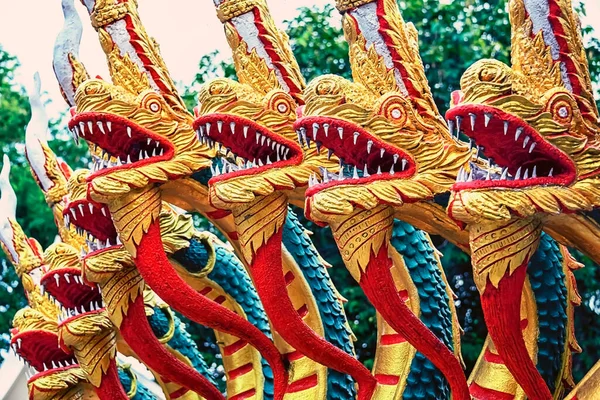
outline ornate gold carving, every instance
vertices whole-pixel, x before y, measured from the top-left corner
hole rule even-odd
[[[336,0],[336,8],[342,13],[361,6],[376,1],[374,0]]]
[[[66,370],[57,371],[40,377],[32,381],[28,382],[28,389],[31,400],[82,400],[85,398],[83,394],[84,388],[81,383],[86,380],[86,376],[82,369],[78,367],[74,367]]]
[[[510,275],[519,267],[529,260],[538,247],[541,233],[541,220],[533,218],[526,219],[522,218],[500,223],[493,222],[471,225],[470,230],[472,263],[474,270],[474,280],[479,290],[483,293],[489,280],[495,288],[508,271]]]
[[[80,366],[86,374],[90,383],[97,387],[101,384],[103,374],[108,370],[110,362],[116,356],[116,330],[105,310],[101,312],[83,314],[80,316],[67,321],[59,328],[59,341],[69,347],[73,349]]]
[[[263,5],[265,1],[257,0],[224,0],[217,8],[217,15],[220,21],[224,23],[234,18],[251,11],[255,7],[259,5]]]

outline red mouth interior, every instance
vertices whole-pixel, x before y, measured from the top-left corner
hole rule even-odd
[[[166,160],[171,158],[173,150],[171,144],[158,135],[126,119],[113,114],[93,113],[82,113],[77,115],[67,124],[75,137],[84,139],[93,145],[89,148],[100,147],[100,152],[92,151],[95,161],[93,171],[95,172],[110,168],[127,168],[129,164],[142,163],[149,159],[153,161]]]
[[[414,161],[403,151],[384,142],[355,124],[342,120],[324,117],[305,117],[297,121],[295,125],[299,140],[303,146],[316,146],[319,153],[323,146],[328,153],[328,157],[335,155],[339,158],[341,171],[335,175],[323,170],[324,183],[313,190],[321,190],[325,187],[336,185],[341,183],[348,184],[362,183],[375,180],[392,179],[401,179],[414,175],[416,169]]]
[[[41,279],[41,284],[49,294],[53,297],[65,308],[67,312],[73,311],[79,313],[101,308],[103,304],[102,297],[97,285],[90,286],[84,282],[81,274],[81,270],[76,268],[62,268],[47,272]],[[82,307],[86,310],[82,312]]]
[[[550,144],[534,129],[520,118],[496,108],[482,105],[462,105],[451,109],[446,114],[452,135],[462,133],[472,140],[472,146],[478,148],[478,154],[485,156],[493,172],[489,173],[478,165],[470,174],[465,172],[460,174],[454,189],[459,190],[490,187],[521,187],[554,184],[569,185],[575,177],[575,168],[571,160],[563,153]]]
[[[11,346],[15,352],[27,362],[32,367],[41,372],[51,369],[57,369],[65,367],[69,367],[76,363],[72,353],[63,351],[58,345],[58,334],[43,330],[31,330],[13,335],[11,342]]]
[[[222,170],[215,171],[217,175],[223,174],[228,176],[219,177],[219,180],[241,175],[251,172],[261,171],[271,166],[275,168],[296,164],[301,161],[302,151],[296,143],[272,132],[251,120],[226,114],[212,114],[201,117],[194,122],[194,127],[202,144],[206,143],[213,149],[216,145],[224,156],[232,159],[233,163],[224,161]]]
[[[74,225],[78,233],[85,237],[89,248],[93,251],[102,249],[120,244],[120,241],[112,220],[108,206],[91,202],[87,200],[78,200],[68,203],[63,212],[66,226]]]

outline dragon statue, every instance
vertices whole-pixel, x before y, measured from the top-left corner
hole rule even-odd
[[[371,398],[376,382],[369,371],[355,358],[347,325],[337,293],[329,278],[324,261],[320,258],[296,217],[288,207],[291,199],[301,198],[302,194],[289,193],[299,187],[300,192],[320,164],[329,162],[314,151],[304,156],[295,138],[293,127],[297,105],[302,103],[303,80],[285,34],[277,29],[264,1],[237,2],[233,1],[217,1],[217,11],[233,53],[239,83],[229,79],[216,79],[201,87],[194,126],[201,142],[218,149],[209,195],[212,206],[232,213],[243,257],[275,330],[289,346],[279,348],[292,364],[289,391],[299,398],[354,398],[354,388],[346,373],[358,383],[358,399]],[[328,375],[323,366],[331,368]]]
[[[13,323],[14,327],[11,332],[11,345],[16,354],[25,361],[30,370],[28,382],[29,399],[37,399],[114,398],[125,398],[137,400],[151,400],[155,398],[148,389],[138,382],[135,372],[128,366],[120,365],[115,371],[115,380],[108,380],[114,387],[109,392],[108,385],[95,385],[75,353],[59,345],[61,338],[60,306],[52,296],[43,289],[42,276],[48,271],[48,264],[38,242],[27,237],[15,219],[16,197],[9,181],[10,161],[5,157],[0,181],[2,212],[2,222],[1,239],[3,249],[15,267],[21,279],[30,305],[16,313]]]
[[[328,148],[330,154],[341,154],[344,163],[358,164],[362,156],[367,169],[356,168],[339,177],[327,176],[325,183],[309,188],[309,210],[321,217],[332,218],[332,214],[350,215],[364,212],[354,207],[368,210],[381,204],[394,205],[396,218],[410,223],[430,233],[439,235],[468,252],[468,232],[463,232],[446,216],[442,206],[453,183],[470,157],[478,158],[454,140],[431,99],[411,98],[410,102],[402,99],[403,94],[390,75],[391,86],[374,78],[381,75],[372,70],[378,55],[398,67],[386,66],[388,72],[407,77],[405,86],[416,87],[420,97],[424,92],[423,85],[426,81],[417,51],[415,34],[401,20],[395,5],[368,1],[361,10],[338,2],[338,9],[345,15],[344,26],[350,45],[351,63],[356,83],[352,84],[336,77],[323,77],[312,83],[307,91],[307,105],[297,125],[300,134],[309,138],[317,132],[317,145]],[[530,286],[525,290],[522,307],[523,319],[529,322],[522,332],[529,338],[531,351],[539,353],[539,366],[548,366],[547,360],[557,360],[545,372],[548,382],[552,382],[557,398],[563,391],[562,381],[572,386],[570,375],[570,349],[578,349],[573,333],[572,307],[579,302],[571,270],[580,266],[546,236],[544,248],[535,257],[537,263],[530,271]],[[469,382],[471,397],[486,398],[486,393],[518,395],[518,384],[503,364],[492,342],[488,340]],[[371,167],[366,164],[384,160],[385,153],[403,152],[417,161],[417,172],[403,176],[396,170],[376,175],[377,165]],[[398,98],[403,101],[402,113],[406,114],[397,126],[392,115],[385,113],[382,108],[390,98]],[[355,133],[351,137],[358,144],[352,149],[336,135],[323,136],[321,128],[336,132],[338,125]],[[447,165],[435,165],[444,159],[431,151],[436,149],[449,154],[457,152],[456,159]],[[560,329],[554,334],[552,327],[556,315],[561,315]],[[369,29],[379,32],[379,39],[374,33],[356,34]],[[368,18],[376,13],[379,22],[378,29],[374,18]],[[382,45],[393,41],[387,51]],[[549,276],[555,277],[551,282],[544,279]],[[537,337],[538,328],[542,333]]]
[[[163,264],[154,262],[150,259],[154,257],[156,250],[162,248],[162,244],[160,247],[150,246],[153,249],[147,253],[143,252],[133,252],[134,257],[129,256],[125,258],[132,261],[131,265],[136,267],[128,270],[139,270],[149,286],[156,290],[162,299],[166,301],[176,309],[178,309],[191,319],[217,329],[224,334],[230,335],[227,339],[222,341],[227,352],[228,357],[233,365],[240,363],[240,368],[231,371],[231,377],[230,381],[232,385],[230,389],[236,388],[241,389],[247,385],[244,395],[249,396],[253,396],[250,391],[257,391],[256,396],[263,396],[263,383],[267,392],[267,396],[270,391],[269,387],[273,384],[275,391],[275,397],[279,397],[279,392],[283,392],[282,386],[287,385],[287,372],[283,364],[283,360],[271,341],[268,334],[253,325],[244,317],[243,307],[236,306],[242,315],[238,315],[227,307],[228,305],[235,308],[236,300],[245,300],[245,307],[256,308],[251,295],[243,299],[240,293],[239,298],[234,300],[229,296],[220,296],[218,291],[222,292],[222,288],[215,284],[215,289],[210,296],[208,293],[210,288],[205,287],[203,291],[199,292],[183,281],[166,257],[166,253],[160,253],[166,258],[162,259]],[[77,103],[77,112],[74,118],[71,122],[71,129],[77,131],[83,136],[85,136],[85,129],[88,129],[88,138],[95,131],[100,135],[102,131],[115,138],[129,138],[133,131],[131,126],[122,125],[124,119],[115,115],[110,114],[111,110],[118,111],[123,111],[122,106],[125,104],[130,104],[130,111],[135,112],[136,108],[141,112],[139,121],[140,125],[150,123],[149,128],[157,130],[158,134],[148,130],[141,125],[137,126],[138,134],[143,136],[136,136],[136,140],[140,139],[147,133],[160,138],[161,134],[171,135],[171,140],[174,140],[173,149],[180,145],[184,144],[180,139],[186,140],[191,139],[192,147],[195,151],[199,151],[200,147],[190,127],[186,128],[185,122],[191,117],[187,113],[179,111],[175,104],[171,107],[163,99],[161,104],[165,106],[164,113],[158,113],[159,120],[154,117],[148,120],[148,110],[155,110],[153,105],[149,109],[145,108],[150,104],[145,104],[140,109],[140,98],[144,102],[150,98],[153,98],[158,101],[163,97],[150,86],[147,86],[145,90],[138,95],[138,91],[142,86],[129,86],[128,89],[135,91],[133,92],[116,85],[111,85],[103,81],[97,80],[89,80],[82,84],[77,77],[82,76],[86,76],[80,63],[75,63],[70,60],[76,59],[76,46],[72,46],[73,40],[73,35],[77,34],[78,30],[69,28],[66,32],[65,37],[60,40],[55,57],[55,70],[66,98],[72,97],[77,102],[80,97],[85,101],[90,100],[89,94],[95,94],[85,88],[106,86],[105,87],[115,92],[115,103],[101,114],[93,111],[86,112],[84,107]],[[123,223],[126,226],[133,227],[127,220],[120,220],[119,218],[129,218],[133,214],[127,214],[121,205],[126,204],[122,202],[126,198],[118,191],[113,193],[115,202],[104,199],[99,199],[108,203],[108,207],[97,204],[88,203],[87,207],[99,207],[98,211],[104,210],[104,214],[111,215],[105,220],[112,225],[114,223],[118,229]],[[94,171],[88,179],[92,187],[97,178],[101,181],[105,181],[107,171],[111,176],[110,169],[118,175],[123,173],[126,169],[116,167],[112,164],[108,167],[108,157],[106,151],[95,145],[91,147],[92,151],[92,155],[96,161]],[[125,21],[134,22],[134,31],[146,38],[147,42],[150,46],[148,54],[155,58],[156,62],[162,62],[154,44],[145,34],[139,22],[134,2],[129,2],[127,8],[127,12],[123,15],[119,15],[120,22],[107,22],[107,26],[109,25],[114,28],[123,27]],[[109,56],[109,63],[114,74],[113,78],[115,82],[119,82],[119,74],[127,73],[128,68],[130,73],[139,74],[138,66],[131,64],[129,56],[120,59],[119,57],[115,58],[115,53]],[[273,373],[265,364],[265,378],[261,377],[260,382],[256,382],[251,384],[249,382],[255,374],[261,371],[261,368],[256,368],[256,363],[261,364],[261,361],[248,346],[244,346],[248,343],[259,349],[264,357],[272,367]],[[136,202],[149,200],[143,196],[137,197],[144,191],[134,190],[129,198],[136,200],[130,204],[133,210],[146,211],[153,210],[151,204],[143,208],[138,207]],[[238,276],[237,285],[226,282],[231,290],[229,291],[236,291],[248,292],[248,288],[243,289],[249,282]],[[118,260],[120,263],[124,256],[124,247],[121,244],[116,250],[120,251],[108,256],[108,259]],[[223,279],[229,278],[233,275],[244,272],[239,268],[232,270],[225,274],[220,271],[214,274]],[[129,250],[136,247],[135,242],[128,241],[127,235],[119,230],[119,237],[127,248],[129,242]],[[100,235],[103,240],[102,247],[106,247],[105,236],[106,232],[98,232],[95,227],[85,226],[84,230],[90,230],[95,239],[94,234]],[[191,160],[190,156],[185,155],[188,150],[182,151],[177,151],[176,159],[185,163]],[[156,265],[167,269],[166,273],[173,275],[174,280],[166,286],[165,284],[168,280],[166,275],[155,269]],[[90,121],[82,122],[84,118],[98,118],[98,115],[111,116],[110,120],[96,121],[92,124]],[[103,7],[109,7],[109,5],[99,3],[97,9],[98,12],[92,15],[98,17],[102,15]],[[149,268],[154,269],[149,282],[144,275],[145,268]],[[137,333],[136,326],[132,323],[129,327],[132,337]],[[175,161],[167,161],[167,168],[170,164],[176,170],[180,168]],[[260,316],[260,307],[256,310],[250,310],[249,315]],[[98,27],[101,36],[112,29]],[[147,189],[151,191],[158,187],[146,181],[148,185]],[[208,273],[214,264],[214,259],[210,263],[206,263],[205,267],[209,267],[207,273]],[[263,330],[269,331],[260,317],[256,320],[263,325]],[[116,238],[115,228],[113,226],[108,232]],[[132,124],[136,119],[130,116],[126,124]],[[141,229],[136,235],[140,233],[146,228],[141,226],[146,223],[139,220]],[[240,383],[234,384],[233,376],[245,376],[236,380]],[[152,215],[142,215],[143,219],[146,216],[150,217],[149,222],[153,220],[154,211],[152,211]],[[172,102],[175,97],[166,94],[166,99]],[[86,103],[90,106],[98,105],[96,97],[94,102]],[[202,247],[202,241],[196,241],[195,247]],[[169,368],[169,362],[162,363],[163,368]],[[190,131],[189,139],[185,139],[186,133],[186,129]],[[139,351],[143,351],[144,343],[140,342]],[[137,174],[136,169],[128,169],[132,174]],[[156,239],[162,242],[161,238],[157,231]],[[159,215],[156,215],[156,220],[152,224],[158,223]],[[199,299],[197,303],[189,300],[194,298]],[[168,155],[169,159],[174,154],[171,150]],[[79,87],[77,94],[76,98],[74,88]],[[170,82],[169,78],[165,76],[165,83]],[[160,213],[161,203],[158,208],[154,210]],[[208,158],[200,153],[200,159]],[[139,179],[135,178],[136,184],[140,183]],[[88,258],[86,263],[90,265],[92,264]],[[161,123],[163,115],[166,122]],[[224,300],[228,300],[226,304],[221,304]],[[103,167],[103,170],[98,170],[98,167]],[[196,165],[197,158],[192,164]],[[206,147],[206,154],[210,153]],[[255,372],[249,375],[250,370]],[[168,141],[165,136],[164,143]],[[225,261],[227,255],[223,254]],[[159,229],[158,224],[154,228]],[[145,261],[139,261],[146,257]],[[141,307],[137,306],[138,312]],[[107,260],[100,260],[101,263]],[[142,237],[147,237],[146,233]],[[117,281],[119,277],[114,277]],[[180,299],[177,301],[173,297]],[[148,353],[148,358],[152,355]],[[123,84],[127,82],[120,81]],[[143,142],[146,143],[145,137]],[[220,250],[218,255],[221,256]],[[176,116],[176,120],[172,119]],[[146,164],[142,161],[142,165]],[[105,254],[97,254],[101,256]],[[217,269],[221,270],[221,266]],[[179,286],[176,282],[180,282]],[[156,111],[149,111],[153,113]],[[180,154],[182,158],[179,159]],[[154,164],[151,169],[155,167]],[[190,224],[183,224],[187,226]],[[72,220],[70,222],[76,222]]]
[[[509,2],[512,31],[512,68],[494,60],[482,60],[470,67],[461,78],[461,91],[453,94],[451,108],[446,115],[456,136],[465,135],[486,161],[481,163],[472,163],[459,173],[448,209],[451,218],[466,224],[469,231],[475,282],[480,292],[487,327],[502,359],[529,399],[551,399],[554,385],[537,368],[519,328],[521,296],[529,270],[528,264],[539,244],[543,228],[560,242],[581,249],[598,262],[598,226],[588,215],[598,201],[599,146],[598,141],[599,115],[593,99],[590,76],[579,30],[579,22],[569,0],[515,0]]]

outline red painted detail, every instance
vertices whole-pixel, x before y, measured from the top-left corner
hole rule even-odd
[[[316,373],[305,378],[300,379],[294,382],[289,385],[287,393],[295,393],[303,391],[311,388],[317,386],[318,380]]]
[[[489,348],[484,352],[484,357],[485,361],[496,364],[504,364],[504,362],[501,357],[497,354],[492,353]]]
[[[198,292],[200,295],[205,296],[210,293],[213,289],[209,286],[206,287],[202,289],[202,290]]]
[[[528,324],[528,320],[526,319],[522,319],[520,322],[520,324],[521,330],[525,330],[527,328]]]
[[[249,269],[259,296],[275,330],[279,333],[284,340],[301,353],[323,365],[343,373],[351,375],[359,385],[358,400],[366,400],[371,398],[376,386],[376,381],[369,371],[355,358],[336,347],[315,333],[301,318],[298,314],[288,295],[282,264],[282,233],[281,229],[271,236],[264,245],[257,249],[253,262]]]
[[[243,340],[239,340],[223,348],[223,355],[225,356],[229,356],[234,354],[238,351],[245,347],[248,343]]]
[[[521,297],[526,275],[528,259],[522,265],[513,271],[512,275],[508,271],[498,284],[498,288],[494,287],[489,281],[481,297],[481,301],[485,320],[491,338],[496,346],[498,353],[511,373],[522,388],[530,400],[551,400],[553,396],[539,373],[534,363],[529,356],[522,334],[520,321],[520,313]]]
[[[233,240],[237,240],[239,239],[239,235],[237,231],[232,231],[234,232],[230,232],[227,234],[230,239]]]
[[[273,370],[274,380],[274,399],[279,400],[283,398],[287,386],[288,374],[281,355],[270,339],[248,321],[226,308],[201,295],[180,278],[171,265],[164,251],[161,237],[160,226],[157,219],[149,227],[147,232],[142,238],[138,246],[135,264],[147,284],[166,302],[174,309],[193,321],[200,324],[237,337],[254,346],[268,362]]]
[[[253,397],[256,393],[256,389],[251,389],[244,392],[228,398],[230,399],[228,400],[244,400]]]
[[[134,302],[129,304],[128,312],[124,317],[120,327],[120,333],[125,341],[141,361],[160,376],[165,383],[172,382],[195,392],[208,399],[225,399],[217,388],[206,378],[200,374],[194,369],[174,356],[165,346],[158,341],[149,324],[146,316],[143,296],[139,295]]]
[[[300,317],[300,318],[304,318],[308,313],[308,309],[306,304],[305,304],[297,310],[297,312]]]
[[[469,387],[471,395],[474,399],[479,400],[514,400],[514,395],[482,387],[475,383],[471,383]]]
[[[176,399],[181,397],[190,391],[186,388],[183,387],[170,394],[170,399]]]
[[[452,398],[456,400],[471,400],[465,376],[460,362],[450,350],[425,326],[400,297],[394,283],[390,269],[393,262],[389,256],[387,243],[383,243],[377,255],[372,253],[365,271],[359,282],[365,294],[375,308],[385,320],[396,332],[400,334],[420,352],[424,355],[444,374],[452,390]]]
[[[214,211],[206,212],[206,217],[212,220],[216,220],[224,218],[230,215],[232,211],[224,210],[216,210]]]
[[[296,350],[297,351],[295,351],[288,353],[285,355],[287,360],[291,362],[294,361],[298,360],[304,357],[304,355],[300,352]]]
[[[397,385],[399,381],[399,376],[393,375],[380,374],[376,374],[375,377],[377,380],[379,384],[386,385]]]
[[[292,271],[288,271],[285,276],[284,279],[285,277],[286,286],[290,284],[295,278],[295,277]]]
[[[402,290],[398,292],[399,296],[400,296],[401,300],[405,302],[409,300],[409,295],[407,290]]]
[[[232,370],[228,372],[228,378],[232,380],[233,380],[250,372],[254,369],[252,363],[247,363],[247,364]]]
[[[221,304],[225,302],[228,299],[224,296],[219,296],[213,300],[218,304]]]
[[[380,342],[381,345],[392,345],[401,343],[406,342],[406,339],[402,335],[395,333],[397,334],[390,334],[382,335]]]
[[[121,383],[119,378],[115,359],[111,359],[108,370],[104,373],[99,387],[94,388],[99,400],[125,400],[129,399]]]

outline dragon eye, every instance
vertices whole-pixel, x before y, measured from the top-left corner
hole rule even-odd
[[[286,104],[282,103],[280,103],[277,107],[278,111],[281,113],[287,113],[289,110],[288,106]]]
[[[158,102],[151,102],[153,103],[149,104],[149,108],[151,111],[156,113],[156,112],[160,111],[160,104],[159,106]]]
[[[385,99],[382,104],[380,109],[381,114],[387,119],[392,121],[397,124],[402,125],[406,122],[407,118],[406,112],[405,105],[403,101],[400,97],[396,95],[392,95]]]
[[[394,119],[399,119],[402,115],[402,113],[400,109],[396,108],[392,110],[390,114]]]
[[[570,122],[572,119],[573,111],[571,106],[569,102],[564,99],[560,99],[562,100],[557,101],[552,105],[551,110],[553,117],[557,122],[565,124]]]

